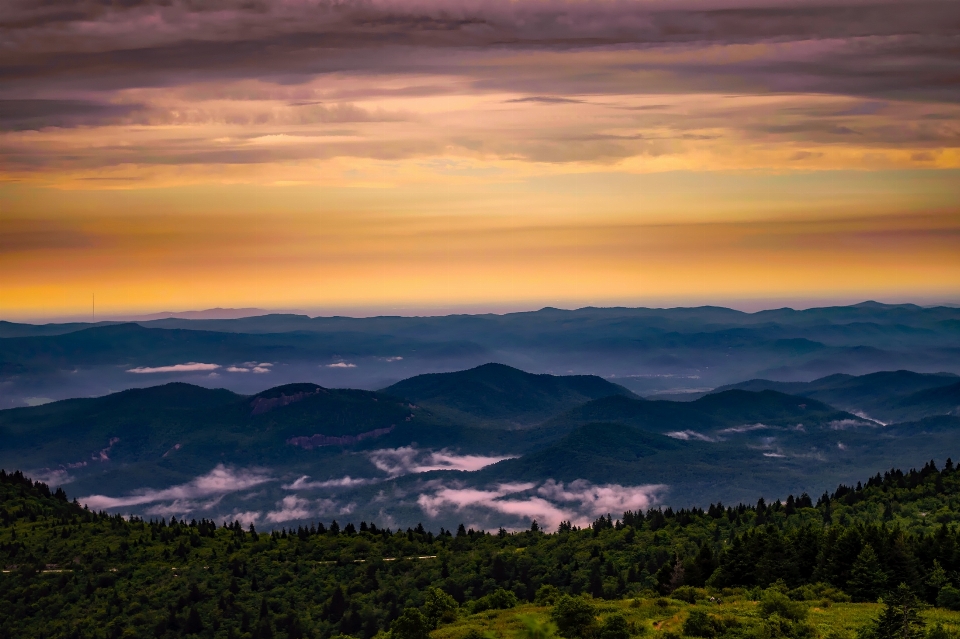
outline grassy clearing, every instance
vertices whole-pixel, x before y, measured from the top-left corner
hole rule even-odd
[[[654,639],[664,633],[682,634],[683,623],[691,611],[698,610],[721,617],[732,616],[745,626],[750,626],[762,620],[757,602],[745,597],[723,597],[723,603],[702,601],[692,604],[674,599],[661,597],[630,599],[615,601],[594,600],[601,619],[617,612],[625,617],[637,635]],[[519,636],[523,627],[521,617],[530,615],[544,621],[549,620],[552,607],[527,604],[507,610],[493,610],[460,617],[457,621],[441,627],[431,633],[431,639],[459,639],[479,635],[506,639]],[[879,615],[883,605],[874,603],[853,603],[809,602],[809,620],[821,638],[829,635],[853,637],[858,629],[868,624]],[[929,629],[939,623],[954,636],[960,635],[960,613],[940,608],[929,608],[922,613]]]

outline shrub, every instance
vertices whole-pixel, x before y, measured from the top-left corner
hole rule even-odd
[[[676,599],[690,603],[696,603],[698,597],[702,597],[703,594],[700,590],[690,586],[685,585],[677,588],[671,593],[671,596]]]
[[[552,621],[542,621],[535,616],[531,615],[523,615],[518,618],[523,623],[523,628],[519,635],[520,639],[554,639],[557,631],[557,627]]]
[[[490,594],[476,600],[472,603],[471,608],[473,613],[483,612],[487,610],[508,609],[515,607],[518,603],[518,599],[512,591],[508,591],[501,588]]]
[[[407,608],[403,612],[391,625],[390,631],[392,639],[429,639],[429,628],[427,620],[420,611],[414,608]]]
[[[941,588],[936,600],[936,605],[940,607],[952,610],[960,610],[960,589],[948,584]]]
[[[551,618],[556,624],[561,635],[571,639],[589,637],[596,633],[596,609],[591,603],[580,597],[572,597],[568,595],[563,595],[558,600],[551,614]]]
[[[541,605],[554,605],[559,597],[562,595],[561,591],[553,585],[545,584],[538,589],[535,595],[534,603]]]
[[[458,608],[457,602],[448,594],[442,590],[437,588],[432,588],[427,591],[425,602],[423,608],[423,613],[429,625],[432,629],[437,627],[442,623],[449,623],[456,620]]]
[[[794,622],[800,622],[805,621],[808,615],[808,608],[802,603],[793,601],[780,591],[771,589],[766,591],[762,596],[760,600],[760,610],[764,617],[769,617],[776,614],[785,619]]]
[[[631,634],[629,625],[625,618],[620,614],[614,614],[607,617],[602,624],[599,634],[600,639],[630,639]]]
[[[687,636],[709,638],[715,637],[718,633],[717,625],[712,617],[703,611],[697,610],[692,610],[684,622],[682,629],[682,634]]]
[[[955,639],[956,635],[944,628],[942,624],[938,622],[935,626],[929,629],[926,634],[926,639]]]

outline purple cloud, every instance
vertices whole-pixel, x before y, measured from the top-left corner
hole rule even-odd
[[[111,497],[103,495],[91,495],[78,500],[93,509],[112,509],[149,504],[159,502],[180,503],[174,512],[193,509],[182,506],[188,502],[203,498],[219,498],[227,494],[245,490],[273,480],[264,471],[256,470],[233,469],[219,463],[212,471],[187,483],[163,489],[143,489],[137,490],[123,497]]]

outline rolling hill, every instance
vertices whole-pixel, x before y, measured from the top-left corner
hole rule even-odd
[[[383,393],[405,398],[459,423],[504,427],[522,427],[539,423],[561,412],[588,401],[610,396],[637,397],[623,387],[592,375],[557,376],[544,374],[532,374],[501,364],[491,363],[464,371],[419,375],[382,389]]]
[[[468,369],[493,360],[531,372],[570,375],[598,375],[641,395],[699,392],[751,378],[803,382],[837,372],[852,375],[899,369],[960,373],[960,308],[867,304],[801,310],[782,309],[751,313],[716,307],[659,309],[621,308],[544,309],[519,313],[425,317],[312,317],[290,314],[272,314],[236,319],[162,319],[122,323],[18,324],[0,321],[0,408],[33,405],[52,400],[102,395],[116,390],[180,381],[252,395],[266,387],[307,381],[327,387],[380,389],[416,375]],[[253,375],[247,363],[270,363],[269,371]],[[208,365],[203,371],[189,365],[193,362]]]
[[[690,402],[646,401],[598,377],[533,375],[503,365],[487,365],[461,372],[415,377],[380,391],[329,388],[311,383],[284,384],[250,395],[178,383],[0,411],[0,467],[24,469],[55,484],[65,484],[94,507],[148,515],[205,517],[250,516],[262,521],[297,521],[313,515],[343,512],[407,522],[425,518],[447,526],[470,499],[477,522],[494,522],[531,495],[514,497],[503,491],[536,492],[560,482],[582,490],[631,494],[654,484],[663,503],[681,507],[717,500],[816,492],[878,468],[911,464],[959,453],[960,417],[943,415],[884,426],[814,399],[768,390],[729,389]],[[900,401],[951,404],[957,391],[956,384],[904,394]]]
[[[948,373],[923,374],[905,370],[879,372],[860,376],[835,374],[809,382],[779,382],[762,379],[757,379],[718,388],[713,392],[721,392],[733,389],[739,389],[751,391],[773,390],[807,397],[825,402],[842,409],[885,422],[911,421],[934,415],[948,414],[960,405],[958,376]]]

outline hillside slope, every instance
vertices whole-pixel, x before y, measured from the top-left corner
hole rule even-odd
[[[544,374],[532,374],[501,364],[490,363],[464,371],[418,375],[385,388],[380,392],[408,399],[460,423],[507,427],[520,427],[536,424],[587,401],[610,396],[637,397],[623,387],[592,375],[557,376]]]
[[[910,421],[933,415],[948,414],[957,407],[956,390],[946,390],[939,394],[934,389],[952,386],[956,389],[958,385],[958,376],[946,373],[926,374],[904,370],[879,372],[860,376],[835,374],[809,382],[779,382],[762,379],[756,379],[717,388],[714,393],[737,389],[753,391],[772,390],[816,399],[842,409],[885,422]]]

